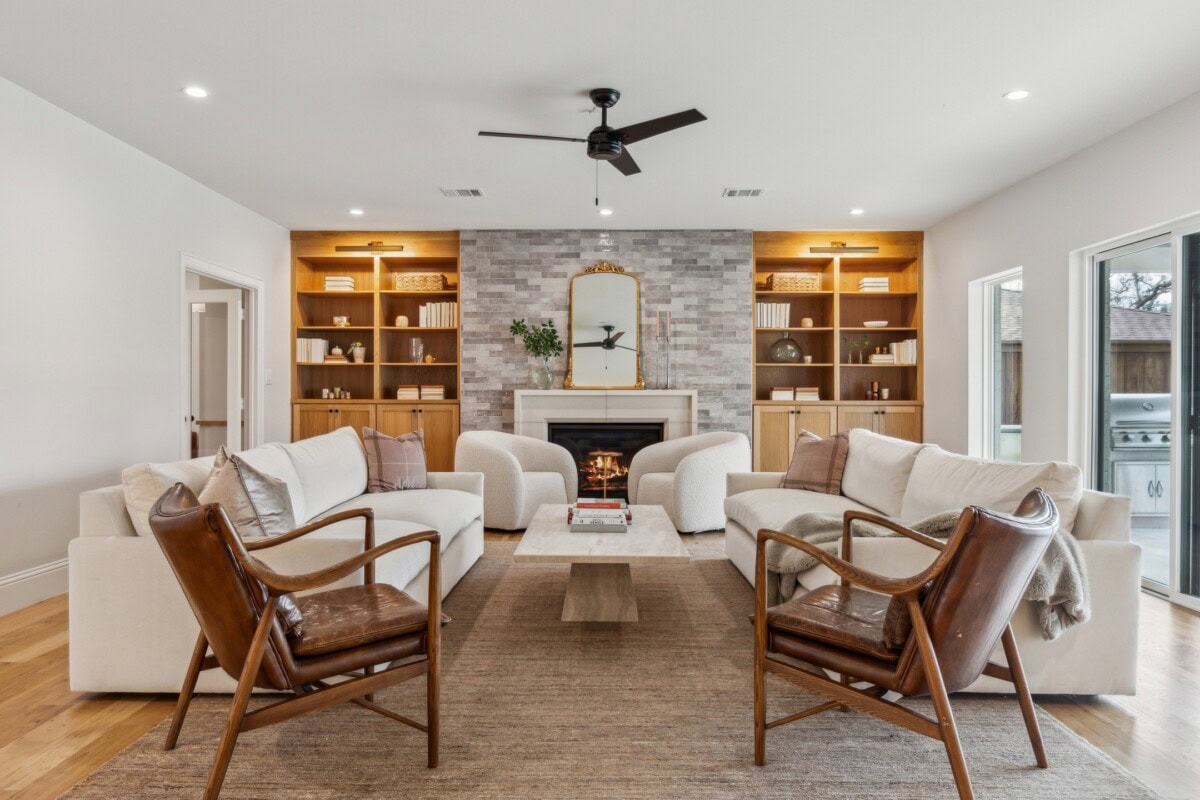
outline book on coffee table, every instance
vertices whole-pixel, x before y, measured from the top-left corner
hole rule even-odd
[[[567,507],[567,521],[571,532],[626,532],[632,519],[629,507],[623,500],[585,500],[578,501],[573,505]]]

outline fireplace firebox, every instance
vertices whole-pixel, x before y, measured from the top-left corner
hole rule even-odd
[[[578,422],[549,422],[548,440],[564,447],[570,452],[578,468],[579,497],[628,498],[628,472],[633,457],[640,449],[664,440],[664,423]]]

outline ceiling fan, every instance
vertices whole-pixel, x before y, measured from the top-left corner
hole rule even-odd
[[[613,350],[619,348],[636,352],[636,349],[615,343],[624,335],[624,331],[618,332],[614,335],[615,326],[607,324],[601,326],[605,331],[607,335],[602,341],[575,343],[573,346],[577,348],[584,347],[600,347],[606,350]]]
[[[700,111],[693,109],[615,129],[607,126],[607,111],[620,99],[620,91],[609,88],[597,88],[589,92],[590,99],[602,112],[601,125],[593,129],[586,139],[541,135],[485,131],[479,131],[480,136],[545,140],[586,143],[588,156],[593,159],[608,161],[626,176],[635,174],[641,171],[627,149],[627,145],[707,119]]]

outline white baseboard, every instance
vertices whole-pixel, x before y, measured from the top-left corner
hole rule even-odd
[[[7,614],[67,591],[68,587],[68,559],[64,558],[59,560],[40,565],[18,572],[0,576],[0,615]]]

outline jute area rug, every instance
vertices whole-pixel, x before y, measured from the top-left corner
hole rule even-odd
[[[858,713],[829,712],[768,732],[766,767],[752,764],[752,591],[725,556],[721,534],[686,537],[693,556],[691,564],[633,567],[641,622],[570,624],[558,621],[569,568],[511,562],[512,542],[488,542],[486,555],[448,597],[444,609],[455,618],[444,633],[442,766],[426,769],[424,735],[355,706],[343,706],[242,735],[221,794],[225,798],[721,798],[956,798],[942,744]],[[1036,769],[1016,702],[1012,697],[958,696],[953,701],[977,797],[1029,799],[1154,798],[1135,778],[1042,711],[1039,715],[1051,769]],[[177,750],[161,752],[165,722],[64,795],[70,798],[199,798],[227,711],[228,697],[199,697],[192,705]],[[384,705],[423,720],[424,680],[418,679],[377,696]],[[801,690],[769,676],[769,714],[781,717],[814,701]]]

